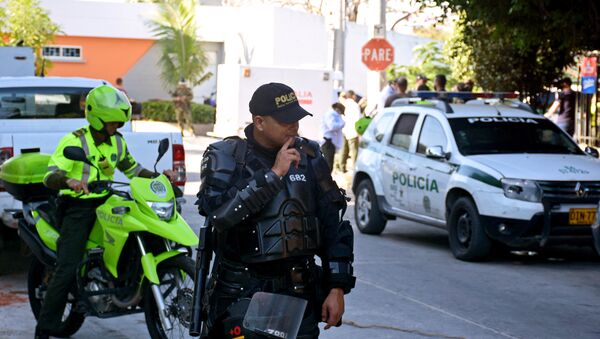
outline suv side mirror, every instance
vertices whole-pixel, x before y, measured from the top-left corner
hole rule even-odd
[[[598,150],[593,147],[587,146],[586,147],[584,151],[587,154],[596,158],[599,158],[599,154]]]
[[[447,159],[449,155],[448,153],[444,152],[444,150],[442,146],[431,146],[427,148],[425,153],[426,157],[434,159]]]

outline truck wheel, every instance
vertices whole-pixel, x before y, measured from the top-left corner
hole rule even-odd
[[[44,300],[40,298],[38,291],[46,291],[49,282],[52,277],[52,272],[34,256],[28,274],[28,295],[31,309],[37,321]],[[74,294],[70,292],[59,328],[52,332],[52,336],[63,338],[68,338],[78,331],[82,325],[85,319],[85,314],[76,312],[75,306],[77,302],[72,296]]]
[[[477,209],[473,201],[467,197],[461,197],[453,204],[448,221],[449,242],[452,253],[458,259],[468,261],[476,261],[484,258],[491,252],[491,241],[486,234],[484,229]]]
[[[355,217],[359,231],[366,234],[380,234],[385,228],[387,220],[381,212],[377,200],[374,189],[370,180],[368,179],[364,179],[358,184],[356,192],[356,198],[354,212],[355,210]]]
[[[149,284],[144,298],[144,304],[145,318],[151,339],[176,338],[188,338],[191,318],[192,306],[194,289],[195,269],[194,261],[188,256],[180,255],[175,257],[168,259],[158,265],[158,272],[160,283],[159,289],[161,290],[172,326],[171,330],[165,330],[162,325],[154,297]]]

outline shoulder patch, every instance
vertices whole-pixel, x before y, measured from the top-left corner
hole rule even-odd
[[[85,128],[80,128],[82,129],[79,129],[71,133],[77,137],[80,137],[85,134],[86,130]]]
[[[225,153],[230,155],[234,155],[236,149],[240,144],[245,142],[245,140],[238,137],[227,137],[227,138],[209,145],[209,149],[212,149],[224,152]]]

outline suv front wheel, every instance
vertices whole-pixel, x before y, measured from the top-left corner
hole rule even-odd
[[[468,197],[461,197],[453,204],[448,221],[449,242],[452,253],[458,259],[468,261],[474,261],[482,259],[490,253],[491,247],[491,242],[484,230],[479,213],[473,201]]]
[[[374,189],[370,180],[366,179],[360,182],[357,187],[356,194],[355,208],[354,209],[357,226],[361,233],[370,234],[380,234],[385,228],[387,220],[380,211]]]

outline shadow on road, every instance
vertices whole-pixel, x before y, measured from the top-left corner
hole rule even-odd
[[[557,265],[578,263],[581,264],[600,263],[600,257],[591,246],[570,246],[566,245],[530,250],[526,250],[510,248],[496,243],[493,247],[492,252],[484,263],[511,263],[515,265],[539,265],[543,264],[557,266]],[[379,237],[397,242],[400,247],[404,243],[420,246],[429,250],[442,251],[450,253],[450,249],[446,231],[432,227],[408,221],[399,220],[389,221],[385,230]]]

